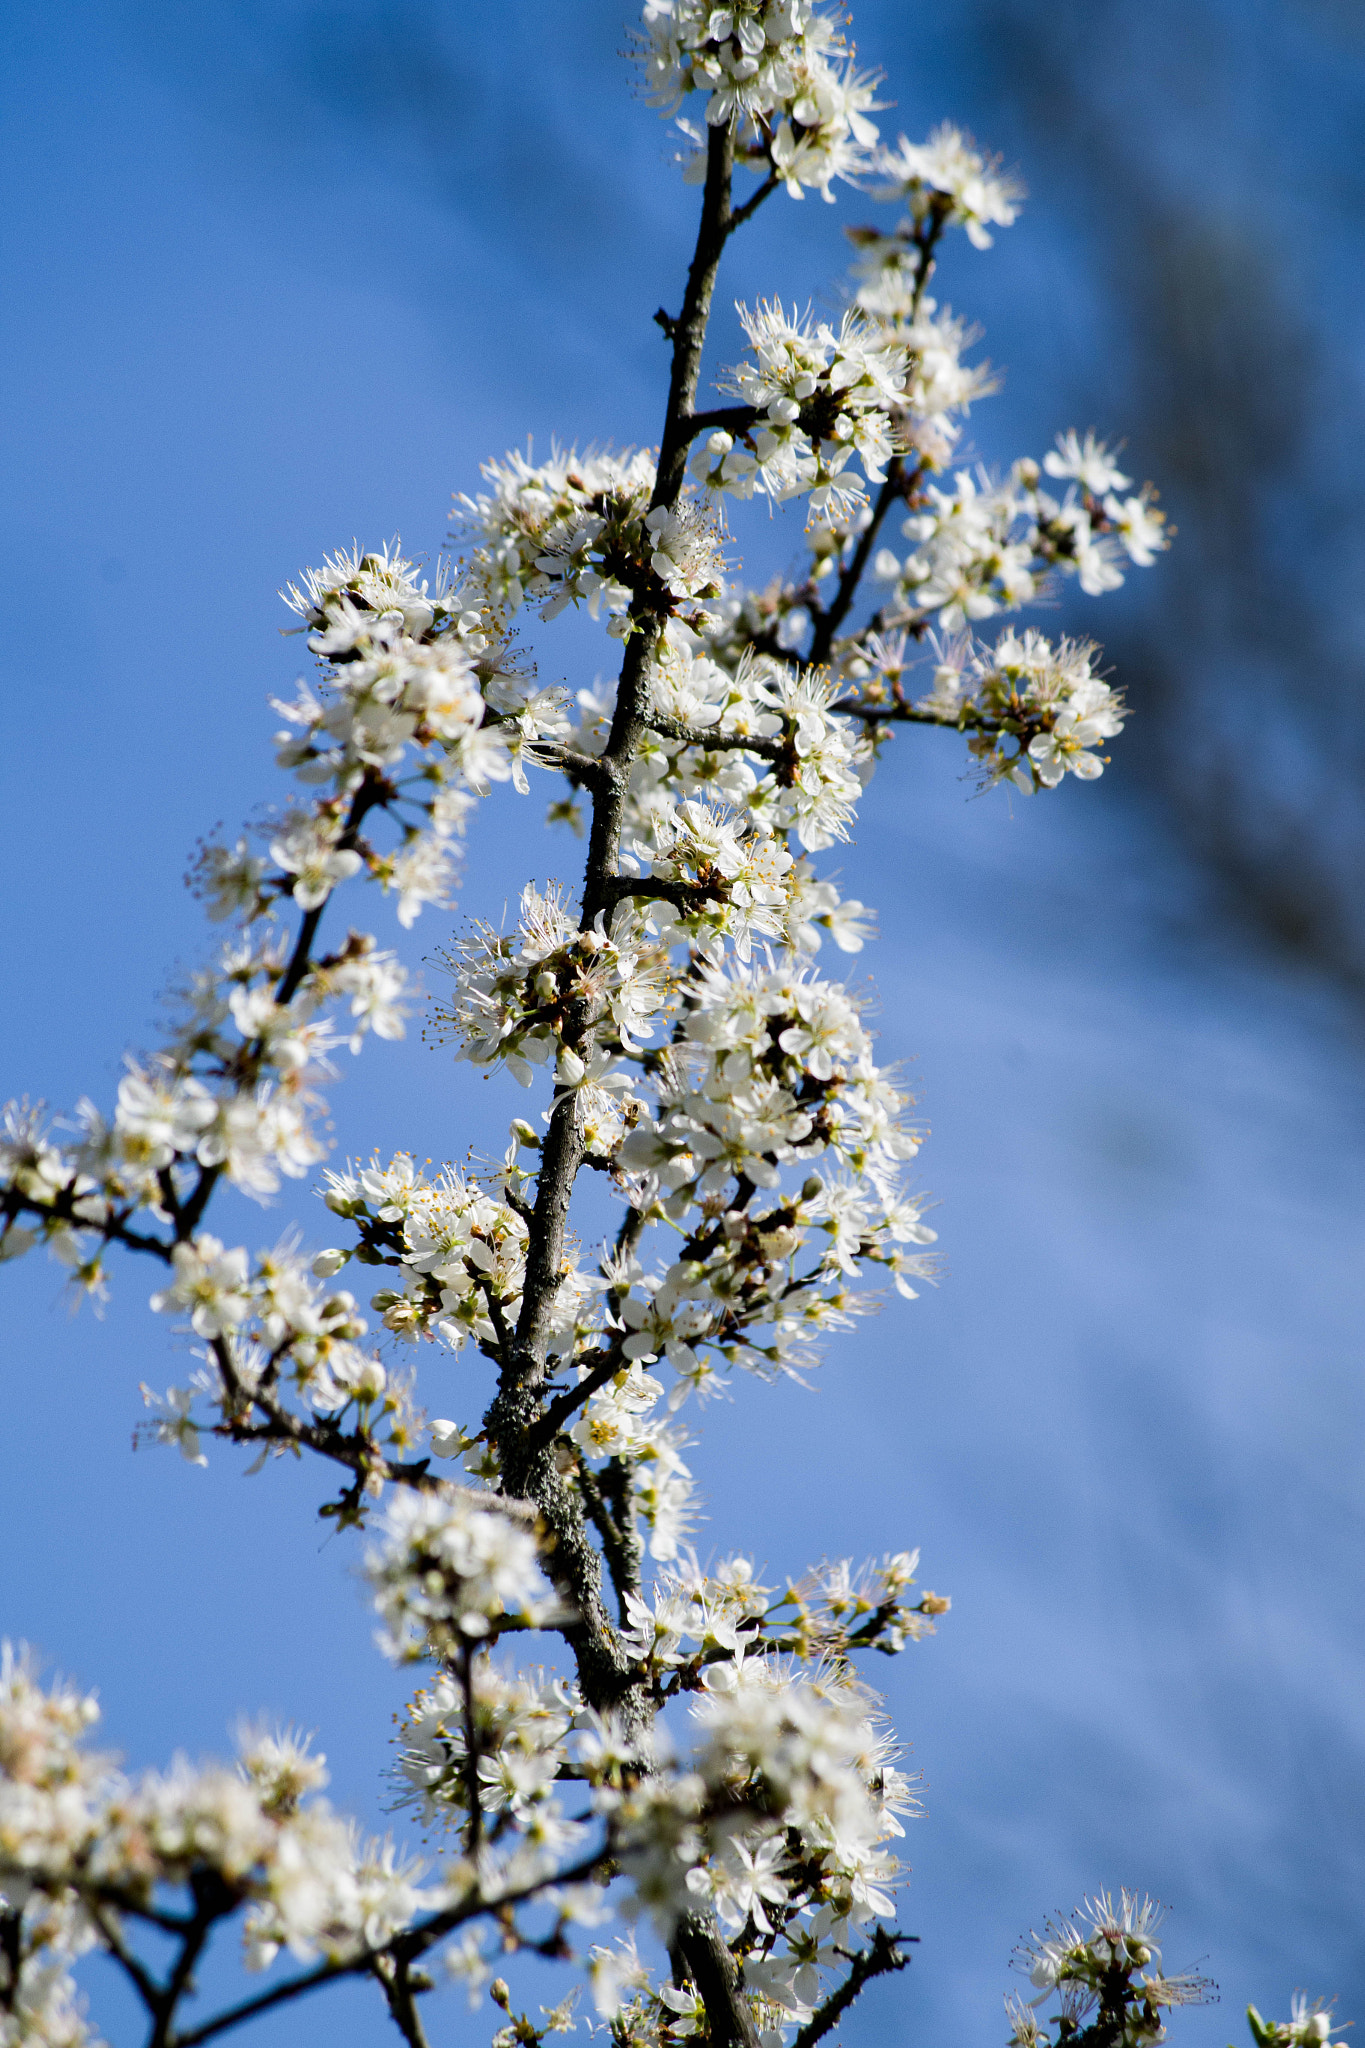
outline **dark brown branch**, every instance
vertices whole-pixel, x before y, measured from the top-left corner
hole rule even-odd
[[[320,905],[304,914],[291,955],[275,986],[274,1001],[282,1007],[289,1005],[312,964],[312,947],[330,896]],[[342,832],[337,841],[338,851],[354,851],[362,823],[369,811],[384,803],[393,790],[369,769],[352,797]],[[198,1183],[185,1203],[174,1212],[177,1241],[191,1238],[223,1173],[222,1163],[201,1168]],[[265,1046],[259,1038],[244,1050],[241,1085],[249,1085]]]
[[[622,1458],[611,1458],[599,1478],[603,1500],[609,1510],[616,1535],[615,1548],[608,1552],[608,1563],[622,1624],[627,1622],[629,1598],[641,1595],[643,1548],[635,1514],[632,1466]]]
[[[368,1955],[342,1963],[325,1962],[300,1976],[286,1981],[217,2015],[197,2028],[173,2036],[168,2048],[198,2048],[198,2044],[215,2037],[274,2007],[291,2002],[329,1982],[370,1971],[374,1958]]]
[[[739,1985],[737,1964],[711,1916],[691,1912],[679,1922],[674,1944],[704,2003],[707,2012],[710,2048],[761,2048],[758,2033],[748,2001]]]
[[[608,1500],[604,1480],[585,1463],[580,1461],[576,1473],[578,1487],[588,1516],[600,1538],[612,1585],[617,1597],[619,1616],[624,1623],[627,1590],[636,1591],[639,1587],[632,1583],[631,1548],[628,1531],[623,1529],[615,1509],[620,1506],[619,1495],[615,1502]]]
[[[230,1397],[240,1403],[243,1416],[255,1409],[266,1418],[261,1424],[242,1419],[213,1425],[212,1435],[238,1443],[278,1444],[309,1450],[356,1473],[359,1485],[373,1477],[392,1483],[405,1484],[424,1491],[442,1491],[449,1483],[430,1472],[428,1458],[395,1463],[388,1459],[375,1441],[359,1430],[345,1435],[333,1425],[306,1421],[283,1406],[263,1384],[244,1386],[234,1373],[229,1349],[220,1337],[211,1346]]]
[[[585,1696],[594,1706],[624,1705],[632,1670],[602,1601],[600,1557],[589,1538],[580,1506],[556,1468],[551,1442],[531,1437],[540,1416],[551,1322],[563,1268],[564,1244],[571,1191],[584,1151],[574,1097],[567,1092],[555,1102],[542,1150],[519,1322],[485,1425],[498,1452],[505,1492],[536,1502],[550,1537],[549,1569],[579,1618],[565,1630],[578,1661]],[[728,129],[718,129],[708,137],[708,166],[696,247],[673,339],[673,360],[653,505],[671,507],[684,481],[688,418],[693,408],[717,267],[730,225],[733,141]],[[611,908],[619,875],[619,847],[632,764],[643,736],[651,660],[659,623],[638,593],[633,606],[610,735],[597,767],[581,916],[585,927]],[[570,1021],[566,1038],[576,1051],[588,1050],[599,1017],[585,1005]],[[641,1717],[648,1711],[642,1697],[634,1708]]]
[[[461,1644],[460,1675],[463,1692],[463,1723],[465,1742],[466,1795],[469,1807],[468,1850],[471,1857],[477,1858],[483,1840],[483,1818],[478,1769],[480,1753],[476,1722],[473,1681],[473,1649],[467,1637]]]
[[[395,1964],[391,1970],[381,1965],[375,1967],[374,1974],[383,1991],[391,2017],[411,2048],[428,2048],[426,2035],[416,2004],[415,1993],[419,1985],[414,1983],[406,1964]],[[430,1988],[430,1979],[421,1979],[420,1988]]]
[[[537,743],[547,755],[553,750],[554,757],[553,766],[573,781],[588,787],[594,787],[603,780],[602,764],[599,758],[581,753],[561,743],[547,739]]]
[[[138,1958],[125,1944],[116,1925],[99,1905],[92,1903],[89,1910],[103,1943],[133,1984],[149,2014],[155,2016],[160,1995],[159,1988]]]
[[[602,1594],[602,1559],[589,1537],[581,1502],[557,1468],[552,1439],[540,1431],[551,1321],[561,1279],[570,1196],[585,1151],[572,1093],[555,1100],[542,1150],[518,1327],[484,1426],[498,1453],[505,1492],[535,1502],[545,1529],[548,1570],[579,1618],[565,1627],[587,1704],[618,1710],[627,1726],[645,1732],[653,1705],[606,1612]],[[672,368],[651,508],[673,508],[685,479],[687,448],[699,427],[694,409],[704,342],[720,256],[736,221],[731,200],[734,147],[732,133],[724,126],[708,133],[706,178],[697,238],[681,312],[671,324]],[[592,815],[580,921],[587,928],[623,893],[619,847],[633,764],[646,730],[650,668],[660,624],[645,593],[634,595],[610,733],[591,782]],[[689,1916],[690,1962],[705,2000],[712,2043],[759,2048],[747,2002],[736,1985],[734,1963],[709,1914]],[[568,1021],[565,1040],[580,1054],[590,1050],[600,1013],[586,1002]],[[778,181],[772,176],[740,212],[746,219]]]
[[[176,2008],[191,1985],[193,1973],[215,1924],[235,1911],[240,1902],[240,1894],[231,1888],[215,1871],[200,1870],[190,1880],[196,1912],[193,1920],[183,1933],[180,1950],[165,1986],[154,1992],[153,2023],[148,2038],[148,2048],[166,2048],[171,2038]]]
[[[498,1345],[499,1356],[506,1356],[511,1346],[512,1334],[503,1312],[503,1303],[496,1291],[492,1276],[479,1271],[475,1276],[479,1285],[485,1296]],[[471,1264],[466,1260],[467,1267]]]
[[[558,1436],[567,1420],[597,1391],[623,1370],[625,1362],[614,1344],[599,1363],[590,1370],[586,1377],[553,1400],[529,1433],[529,1439],[537,1447],[550,1443]]]
[[[50,1203],[27,1197],[19,1189],[11,1188],[0,1206],[0,1217],[13,1222],[24,1214],[46,1221],[57,1220],[69,1223],[74,1230],[95,1232],[105,1243],[118,1243],[129,1249],[154,1256],[168,1264],[171,1259],[174,1243],[130,1230],[122,1218],[114,1217],[98,1224],[87,1221],[75,1214],[74,1203],[79,1198],[71,1188],[58,1191]]]
[[[829,659],[835,635],[852,605],[882,524],[892,505],[914,489],[920,475],[918,467],[907,477],[900,455],[892,458],[874,504],[871,521],[861,536],[853,556],[840,575],[835,594],[828,608],[816,615],[813,638],[808,658],[812,665],[825,665]]]
[[[748,221],[757,210],[776,189],[781,181],[776,171],[772,171],[749,198],[732,211],[726,229],[727,237]]]
[[[855,1955],[848,1977],[815,2012],[795,2038],[791,2048],[811,2048],[831,2030],[857,1998],[868,1981],[879,1975],[899,1971],[908,1966],[911,1957],[901,1952],[901,1944],[919,1938],[888,1931],[879,1925],[869,1947]]]
[[[960,732],[975,730],[991,733],[1009,730],[1008,725],[992,720],[969,708],[947,717],[935,711],[904,703],[876,704],[862,703],[856,696],[840,700],[831,707],[834,711],[871,723],[904,722],[931,725]]]
[[[788,741],[776,736],[728,734],[686,726],[682,721],[650,712],[646,720],[647,727],[659,736],[680,741],[685,745],[707,751],[744,750],[765,759],[780,760],[785,758],[789,750]]]
[[[682,424],[689,444],[702,433],[722,429],[737,437],[747,434],[761,417],[756,408],[744,404],[690,414]]]
[[[726,885],[627,875],[611,878],[604,883],[602,892],[608,906],[613,908],[622,901],[633,899],[668,902],[684,913],[698,910],[706,904],[726,901]]]
[[[683,480],[686,449],[690,439],[687,429],[694,412],[702,352],[717,271],[723,249],[734,224],[731,192],[734,156],[733,136],[727,126],[708,131],[706,176],[697,241],[674,337],[672,370],[653,503],[672,507]]]
[[[835,594],[828,608],[815,614],[815,628],[809,659],[813,665],[828,663],[835,635],[855,597],[881,525],[895,500],[909,498],[922,476],[922,462],[907,476],[902,456],[896,456],[889,465],[873,509],[873,517],[861,537],[853,558],[841,573]],[[911,308],[911,319],[917,314],[933,264],[934,252],[945,227],[948,209],[938,196],[929,213],[917,226],[913,239],[918,258]]]
[[[552,1885],[565,1885],[591,1880],[607,1861],[605,1852],[596,1851],[568,1869],[492,1900],[478,1898],[438,1913],[378,1949],[365,1949],[347,1961],[328,1961],[224,2011],[194,2029],[171,2036],[166,2048],[199,2048],[199,2044],[232,2029],[263,2012],[292,2001],[343,1977],[373,1973],[376,1963],[391,1957],[397,1967],[405,1969],[462,1925],[487,1913],[497,1913],[524,1903]]]
[[[331,896],[322,904],[306,913],[301,923],[292,955],[276,986],[274,1001],[283,1008],[291,1001],[311,963],[311,948]],[[337,841],[337,851],[354,851],[361,824],[368,812],[384,801],[384,788],[372,769],[367,771],[351,802],[344,827]]]

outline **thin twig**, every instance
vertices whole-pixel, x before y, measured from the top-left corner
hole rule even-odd
[[[477,1859],[483,1840],[483,1817],[478,1769],[480,1753],[475,1714],[473,1678],[473,1647],[466,1638],[461,1644],[460,1675],[463,1692],[463,1720],[466,1754],[465,1770],[467,1799],[469,1808],[468,1851],[471,1859]]]
[[[371,1973],[377,1961],[390,1957],[405,1968],[463,1924],[484,1914],[500,1912],[524,1903],[544,1891],[548,1885],[568,1885],[592,1879],[610,1859],[601,1849],[559,1873],[491,1899],[479,1897],[438,1913],[378,1948],[365,1948],[346,1961],[328,1961],[220,2013],[197,2028],[171,2036],[166,2048],[193,2048],[272,2008],[291,2001],[342,1977]]]
[[[817,615],[808,660],[816,666],[828,663],[836,633],[852,605],[884,519],[894,503],[908,496],[915,487],[922,472],[918,467],[907,476],[902,457],[896,456],[891,461],[875,502],[870,523],[861,535],[853,557],[841,573],[835,594],[827,609]]]
[[[775,761],[785,759],[789,751],[789,741],[778,736],[716,732],[707,728],[693,728],[676,719],[651,712],[645,721],[649,729],[659,735],[705,751],[742,750]]]
[[[133,1984],[149,2014],[154,2017],[157,2012],[161,1991],[139,1959],[128,1947],[106,1909],[93,1902],[89,1908],[91,1918],[98,1929],[102,1942]]]
[[[427,2048],[426,2034],[416,2005],[415,1986],[405,1963],[395,1963],[391,1970],[378,1965],[373,1972],[384,1993],[390,2015],[411,2048]],[[425,1988],[431,1988],[428,1981]]]
[[[555,1398],[528,1433],[528,1441],[538,1448],[553,1441],[561,1432],[564,1424],[594,1393],[607,1384],[622,1370],[625,1363],[617,1346],[613,1344],[599,1363],[571,1388]]]
[[[878,1926],[868,1949],[861,1951],[854,1956],[848,1977],[813,2014],[796,2036],[790,2048],[811,2048],[831,2030],[856,1999],[868,1981],[879,1975],[899,1971],[908,1966],[911,1957],[901,1953],[901,1944],[919,1940],[914,1936],[907,1936]]]

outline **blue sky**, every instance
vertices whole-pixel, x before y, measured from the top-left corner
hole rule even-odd
[[[882,937],[858,963],[879,985],[883,1047],[916,1074],[933,1137],[922,1158],[948,1261],[941,1286],[832,1347],[815,1389],[744,1387],[706,1418],[704,1548],[747,1545],[778,1574],[827,1555],[923,1545],[927,1581],[955,1599],[940,1636],[877,1674],[927,1784],[903,1924],[924,1937],[911,1972],[869,1998],[848,2038],[998,2037],[1008,1949],[1029,1925],[1099,1884],[1148,1886],[1175,1909],[1168,1962],[1204,1960],[1226,2003],[1177,2023],[1192,2048],[1237,2038],[1246,1999],[1278,2012],[1301,1983],[1365,2018],[1360,1942],[1365,1401],[1360,1384],[1365,1108],[1358,1009],[1296,970],[1245,950],[1121,759],[1100,784],[1032,803],[969,799],[956,739],[927,733],[896,742],[842,863],[845,889],[879,906]],[[266,700],[298,671],[275,590],[303,564],[354,535],[434,551],[481,458],[531,434],[650,440],[662,406],[663,349],[651,313],[677,300],[694,201],[666,165],[663,127],[626,89],[619,8],[516,0],[496,9],[72,3],[20,22],[4,84],[4,544],[13,600],[0,828],[7,1000],[0,1015],[0,1093],[110,1098],[125,1050],[154,1036],[157,993],[204,941],[181,877],[197,835],[279,797]],[[12,1448],[0,1501],[0,1625],[103,1693],[108,1737],[137,1763],[221,1749],[242,1710],[317,1726],[339,1804],[377,1818],[398,1680],[375,1653],[350,1550],[316,1522],[317,1477],[278,1468],[247,1482],[227,1453],[203,1473],[131,1444],[141,1379],[164,1384],[182,1369],[138,1270],[121,1269],[106,1320],[69,1319],[55,1268],[8,1268],[4,1373]],[[1122,429],[1119,360],[1074,214],[1025,161],[1036,199],[997,257],[955,249],[940,294],[983,320],[1010,384],[972,423],[985,457],[1040,450],[1070,419]],[[423,1050],[415,1032],[403,1048],[372,1047],[332,1096],[340,1154],[404,1145],[438,1159],[496,1145],[522,1099]],[[982,10],[881,0],[855,22],[913,134],[948,113],[981,129],[1001,88]],[[836,277],[856,199],[773,203],[740,247],[719,296],[816,295]],[[501,792],[473,833],[460,910],[496,915],[530,873],[572,875],[577,851]],[[295,1218],[316,1242],[328,1232],[307,1189],[267,1213],[229,1201],[222,1228],[264,1246]],[[541,645],[542,675],[586,683],[611,650],[574,626]],[[1190,123],[1178,82],[1144,71],[1142,118],[1177,157]],[[295,2040],[370,2038],[379,2016],[344,2003],[281,2021]],[[425,1361],[435,1412],[477,1413],[477,1368]],[[752,566],[781,563],[797,535],[760,517],[737,527]],[[437,2041],[487,2038],[452,1995],[432,2023]],[[415,965],[449,927],[429,912],[399,947]],[[1101,639],[1128,599],[1083,614]]]

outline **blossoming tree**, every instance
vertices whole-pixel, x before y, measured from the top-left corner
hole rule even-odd
[[[1028,605],[1058,575],[1098,596],[1166,546],[1161,514],[1090,434],[995,479],[953,462],[965,415],[991,379],[963,358],[971,334],[929,291],[940,239],[960,227],[980,247],[1015,217],[1021,192],[953,128],[887,148],[873,123],[878,85],[816,0],[647,0],[638,55],[647,98],[678,123],[701,208],[680,310],[656,314],[673,358],[657,450],[510,455],[457,503],[457,560],[425,578],[394,548],[334,555],[287,590],[321,674],[283,706],[278,758],[296,792],[266,832],[202,850],[196,886],[229,936],[162,1049],[129,1065],[110,1113],[85,1100],[64,1124],[12,1103],[0,1143],[0,1258],[46,1243],[85,1291],[102,1292],[111,1250],[144,1255],[161,1271],[151,1307],[192,1332],[199,1361],[187,1384],[154,1398],[154,1432],[198,1463],[206,1440],[329,1461],[340,1488],[323,1512],[369,1533],[366,1566],[389,1655],[421,1669],[400,1737],[401,1796],[438,1848],[435,1862],[363,1837],[322,1802],[323,1763],[293,1734],[250,1734],[235,1763],[128,1776],[87,1743],[95,1703],[7,1649],[0,1675],[0,2045],[94,2039],[72,1972],[91,1949],[113,1958],[145,2009],[150,2048],[193,2048],[287,2002],[365,1977],[415,2048],[441,1972],[503,2009],[498,2048],[570,2027],[573,1996],[534,2019],[512,2005],[519,1953],[576,1964],[617,2041],[813,2048],[874,1977],[903,1967],[894,1846],[914,1797],[861,1666],[928,1633],[949,1602],[916,1586],[913,1552],[765,1587],[742,1556],[701,1566],[686,1546],[692,1487],[680,1414],[727,1372],[789,1373],[869,1305],[868,1277],[913,1296],[933,1236],[904,1174],[919,1145],[907,1093],[878,1060],[857,1001],[816,964],[823,946],[860,951],[871,917],[818,870],[897,725],[961,732],[984,780],[1034,791],[1097,775],[1124,713],[1089,644],[982,624]],[[476,923],[449,947],[431,1034],[531,1092],[499,1165],[423,1172],[407,1154],[324,1175],[337,1243],[308,1260],[292,1241],[257,1257],[210,1234],[208,1210],[225,1182],[261,1199],[322,1165],[316,1081],[335,1049],[403,1034],[405,976],[393,955],[334,911],[332,897],[377,882],[404,925],[449,899],[456,844],[492,783],[551,779],[551,816],[586,827],[586,867],[574,888],[525,886],[513,932]],[[1013,2009],[1016,2043],[1150,2044],[1200,1981],[1162,1973],[1151,1902],[1102,1894],[1023,1951],[1040,1999]],[[824,322],[771,301],[740,310],[748,351],[700,401],[707,321],[725,245],[777,191],[832,199],[839,180],[900,211],[850,233],[857,257],[843,312]],[[620,649],[613,687],[540,687],[513,647],[513,623],[583,606]],[[734,582],[724,516],[751,498],[805,509],[802,570],[760,591]],[[425,1414],[408,1359],[427,1345],[486,1360],[490,1398],[477,1431]],[[232,1922],[262,1987],[214,2013],[195,2003],[195,1966]],[[570,1231],[583,1175],[618,1205],[615,1234],[588,1256]],[[1308,2048],[1331,2037],[1330,2015],[1301,2003],[1284,2026],[1252,2019],[1257,2048]],[[384,1360],[345,1272],[365,1270]]]

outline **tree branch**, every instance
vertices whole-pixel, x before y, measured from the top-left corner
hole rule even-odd
[[[633,1668],[620,1645],[602,1599],[601,1559],[589,1539],[581,1508],[555,1467],[551,1442],[531,1434],[539,1421],[553,1308],[562,1275],[564,1240],[572,1187],[584,1153],[575,1100],[568,1092],[554,1104],[542,1149],[520,1317],[484,1426],[499,1455],[505,1491],[536,1502],[552,1539],[550,1569],[580,1618],[565,1631],[577,1658],[586,1698],[593,1704],[623,1706]],[[688,418],[693,407],[716,273],[731,217],[732,136],[727,128],[709,133],[706,186],[682,311],[675,324],[672,367],[653,504],[671,508],[684,481]],[[632,606],[611,731],[592,786],[593,808],[581,914],[585,927],[611,908],[619,875],[619,845],[632,764],[642,739],[657,622],[639,594]],[[580,1053],[590,1046],[598,1015],[584,1005],[571,1021],[567,1039]],[[648,1708],[640,1695],[633,1710],[643,1718]]]
[[[714,886],[704,882],[691,882],[644,876],[623,875],[604,882],[602,893],[611,909],[624,900],[666,901],[682,912],[694,911],[709,903],[722,903],[727,900],[722,882]]]
[[[851,607],[881,526],[892,505],[913,491],[921,474],[919,466],[907,476],[901,456],[896,455],[888,465],[886,476],[879,490],[869,525],[861,535],[853,557],[841,573],[835,594],[828,608],[816,616],[813,637],[808,659],[812,665],[823,665],[828,662],[836,632]]]
[[[737,1965],[712,1916],[692,1912],[680,1920],[675,1938],[677,1949],[706,2007],[710,2048],[761,2048],[760,2039],[747,1998],[740,1985]]]
[[[553,750],[555,756],[554,767],[575,782],[591,788],[603,781],[602,764],[599,757],[583,754],[562,743],[549,739],[543,739],[537,743],[547,753]]]
[[[138,1993],[147,2012],[154,2017],[161,1994],[159,1988],[141,1962],[123,1940],[122,1936],[106,1909],[92,1902],[89,1908],[91,1917],[106,1948],[128,1976]]]
[[[240,1895],[230,1888],[216,1872],[202,1871],[191,1877],[191,1886],[196,1910],[194,1919],[183,1933],[180,1950],[165,1986],[154,1993],[153,2023],[148,2039],[148,2048],[168,2048],[177,2005],[191,1984],[193,1973],[215,1923],[234,1911],[240,1902]]]
[[[635,1515],[631,1465],[624,1458],[614,1457],[607,1464],[599,1479],[600,1490],[615,1533],[615,1547],[608,1552],[608,1563],[622,1624],[627,1620],[629,1598],[640,1596],[643,1550]]]
[[[166,2048],[199,2048],[199,2044],[215,2037],[274,2007],[294,2000],[343,1977],[371,1973],[380,1960],[391,1957],[396,1967],[404,1969],[460,1926],[487,1913],[498,1913],[526,1902],[552,1885],[567,1885],[592,1879],[607,1860],[605,1852],[596,1851],[573,1866],[493,1899],[475,1898],[437,1914],[378,1948],[366,1948],[347,1960],[326,1962],[222,2012],[194,2029],[171,2036]]]
[[[292,955],[276,986],[274,1001],[283,1008],[291,1001],[309,967],[312,944],[331,896],[321,904],[306,913],[301,923]],[[343,830],[337,841],[337,851],[353,851],[360,826],[368,812],[385,801],[383,785],[373,769],[368,768],[352,799]]]
[[[731,194],[734,157],[733,135],[728,125],[708,130],[706,177],[697,240],[683,302],[673,338],[673,363],[653,503],[671,507],[683,482],[685,455],[690,438],[687,429],[694,412],[701,358],[717,271],[726,240],[735,227]],[[754,207],[746,201],[745,219]]]
[[[689,414],[682,424],[689,444],[704,432],[722,429],[737,437],[748,433],[760,418],[759,412],[753,406],[738,405]]]
[[[406,1963],[396,1963],[389,1970],[378,1964],[373,1972],[383,1991],[391,2017],[411,2048],[427,2048],[426,2034],[416,2005],[415,1992],[418,1986],[414,1984]],[[430,1988],[430,1980],[422,1979],[422,1988]]]
[[[563,1631],[574,1652],[585,1701],[598,1708],[616,1708],[628,1728],[645,1732],[652,1707],[604,1607],[600,1555],[590,1541],[581,1506],[555,1465],[552,1440],[539,1431],[552,1310],[560,1283],[570,1196],[584,1153],[575,1097],[567,1092],[554,1103],[542,1150],[519,1322],[484,1424],[499,1457],[505,1491],[534,1501],[547,1528],[547,1567],[580,1618]],[[672,508],[684,483],[702,353],[720,257],[735,222],[731,200],[735,142],[728,125],[708,132],[706,180],[696,242],[681,313],[671,327],[672,369],[651,508]],[[620,841],[632,767],[646,729],[650,668],[660,624],[640,592],[634,597],[609,738],[592,782],[592,816],[580,920],[586,928],[620,895]],[[710,1915],[693,1915],[688,1938],[715,2048],[759,2048],[747,2002],[737,1987],[734,1963]],[[584,1004],[565,1037],[580,1054],[590,1047],[599,1014]],[[774,178],[745,204],[745,219],[776,184]]]
[[[741,750],[775,761],[785,759],[789,751],[788,740],[776,736],[717,733],[709,729],[688,727],[682,721],[651,712],[644,721],[650,730],[662,737],[680,741],[685,745],[708,751]]]
[[[171,2037],[168,2048],[198,2048],[198,2044],[213,2038],[276,2006],[291,2002],[329,1982],[370,1971],[374,1958],[367,1953],[364,1957],[344,1962],[326,1962],[303,1974],[224,2011],[198,2027]]]
[[[461,1644],[461,1680],[463,1691],[463,1723],[466,1753],[466,1794],[469,1806],[468,1851],[471,1858],[477,1859],[483,1839],[483,1818],[479,1780],[479,1749],[473,1690],[473,1648],[466,1637]]]
[[[639,1545],[630,1514],[630,1483],[628,1470],[621,1459],[612,1459],[601,1476],[580,1459],[575,1477],[589,1517],[600,1537],[622,1624],[626,1620],[628,1596],[639,1593]]]
[[[795,2037],[792,2048],[811,2048],[828,2033],[857,1998],[868,1981],[878,1975],[900,1971],[909,1965],[910,1957],[901,1952],[901,1944],[919,1938],[888,1931],[879,1925],[868,1948],[855,1955],[848,1977],[815,2012]]]
[[[754,193],[731,213],[726,229],[726,239],[746,222],[776,189],[781,181],[776,171],[772,171]]]
[[[565,1422],[596,1392],[611,1381],[623,1368],[624,1362],[617,1346],[613,1344],[599,1364],[591,1369],[586,1376],[552,1402],[529,1433],[530,1441],[538,1447],[551,1442],[559,1435]]]

